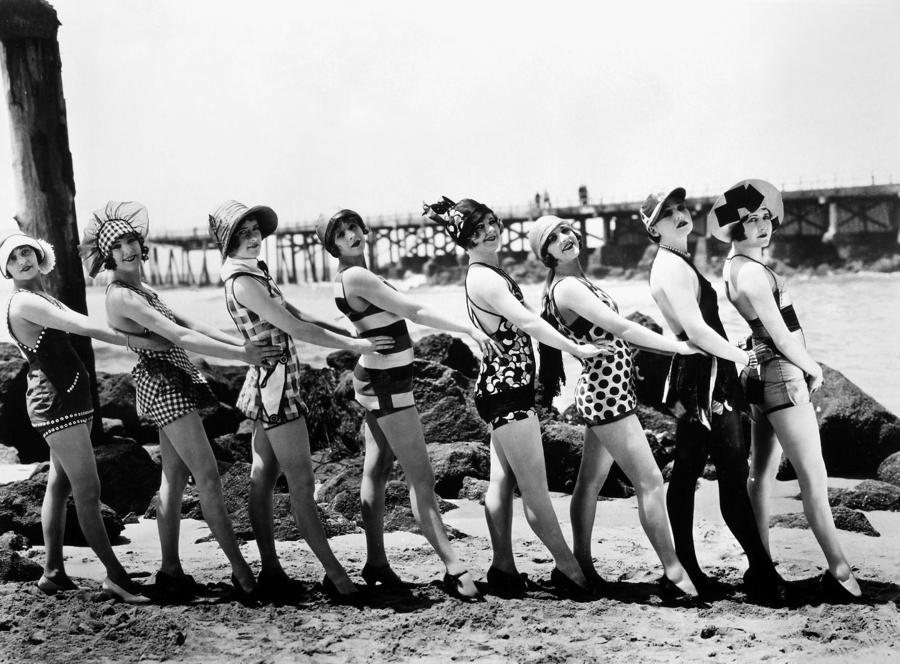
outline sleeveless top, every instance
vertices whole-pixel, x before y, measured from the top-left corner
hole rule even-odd
[[[734,254],[726,259],[723,271],[727,298],[737,307],[730,285],[732,262],[734,258],[743,258],[760,265],[766,269],[772,277],[774,284],[773,293],[783,321],[790,332],[800,332],[801,339],[803,339],[802,328],[785,287],[784,282],[770,267],[759,261],[743,254]],[[753,338],[755,342],[771,342],[771,337],[758,317],[747,321]]]
[[[714,401],[726,408],[748,409],[734,363],[717,357],[697,354],[691,355],[677,355],[673,357],[663,397],[663,402],[670,406],[680,400],[686,411],[686,416],[699,420],[705,427],[709,428]],[[698,304],[704,322],[720,336],[727,340],[727,336],[720,318],[716,291],[711,284],[697,269],[691,260],[674,252],[669,252],[685,261],[696,275],[699,283]],[[689,340],[688,335],[682,331],[676,337],[683,341]]]
[[[343,281],[344,273],[349,267],[337,273],[334,285],[334,295],[336,306],[351,322],[362,339],[377,336],[388,336],[394,339],[394,346],[386,351],[361,355],[354,369],[353,381],[356,400],[369,411],[391,410],[415,405],[412,388],[414,354],[406,320],[371,303],[361,312],[352,309],[347,301]],[[384,284],[393,289],[392,285],[384,279],[379,277]]]
[[[470,319],[475,326],[498,343],[502,351],[487,361],[482,361],[476,381],[475,392],[476,404],[483,418],[490,421],[505,410],[517,410],[533,408],[535,399],[535,360],[531,337],[501,315],[478,306],[472,300],[465,285],[467,311]],[[501,269],[485,263],[469,263],[469,269],[476,264],[485,267],[501,276],[516,299],[524,305],[524,298],[518,284]],[[498,326],[495,332],[488,332],[475,314],[476,309],[484,314],[498,319]],[[491,417],[486,417],[484,413],[489,413]]]
[[[7,310],[7,326],[12,339],[29,365],[27,380],[26,405],[31,423],[41,435],[47,435],[76,424],[89,422],[93,414],[93,407],[87,370],[71,344],[69,333],[45,326],[32,347],[27,346],[16,337],[9,320],[9,310],[13,297],[20,292],[33,293],[60,309],[65,309],[60,302],[48,294],[18,288],[10,297]]]
[[[299,377],[301,371],[297,351],[292,337],[239,302],[234,293],[234,282],[237,277],[244,276],[257,280],[266,287],[270,297],[281,305],[285,306],[285,298],[263,263],[227,257],[223,263],[221,274],[224,284],[226,305],[233,321],[245,340],[270,344],[282,350],[277,363],[271,367],[250,366],[236,404],[237,408],[252,420],[260,420],[269,427],[296,419],[309,413],[302,399]]]

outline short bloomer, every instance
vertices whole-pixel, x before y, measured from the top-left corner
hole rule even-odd
[[[809,403],[810,395],[804,372],[796,365],[780,355],[760,365],[758,374],[756,369],[744,368],[741,377],[747,400],[751,406],[751,416],[755,419],[762,415],[767,415],[773,412],[799,404]]]

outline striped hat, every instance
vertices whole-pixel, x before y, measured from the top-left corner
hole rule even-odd
[[[226,200],[209,214],[209,233],[217,244],[223,258],[225,259],[233,233],[244,219],[252,217],[257,220],[262,237],[264,238],[272,234],[278,226],[278,218],[273,209],[267,206],[259,205],[250,208],[239,202],[232,200]]]

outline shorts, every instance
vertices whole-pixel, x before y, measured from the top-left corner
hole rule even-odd
[[[740,373],[747,401],[751,406],[751,415],[754,419],[793,406],[810,402],[810,395],[804,372],[797,366],[782,356],[777,356],[759,366],[759,373],[754,369],[746,368]]]

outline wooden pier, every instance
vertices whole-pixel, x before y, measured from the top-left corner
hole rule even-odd
[[[884,246],[888,243],[900,250],[900,184],[888,184],[789,191],[784,192],[785,216],[777,237],[777,243],[812,246],[839,242],[869,242]],[[596,204],[588,201],[581,205],[544,208],[533,206],[494,208],[506,227],[504,252],[521,255],[528,251],[527,233],[533,220],[544,214],[553,214],[576,221],[583,233],[603,240],[603,246],[595,258],[602,264],[628,266],[639,261],[648,243],[638,212],[641,201]],[[368,264],[376,272],[394,266],[416,270],[432,257],[456,253],[455,245],[443,229],[416,212],[407,215],[370,217],[365,219],[370,231],[368,239]],[[204,227],[184,232],[156,233],[152,239],[147,275],[151,283],[158,285],[203,286],[217,283],[218,254]],[[283,222],[268,243],[268,264],[279,283],[329,281],[333,260],[316,240],[313,222]],[[687,203],[693,213],[695,239],[706,244],[706,217],[716,197],[688,198]]]

